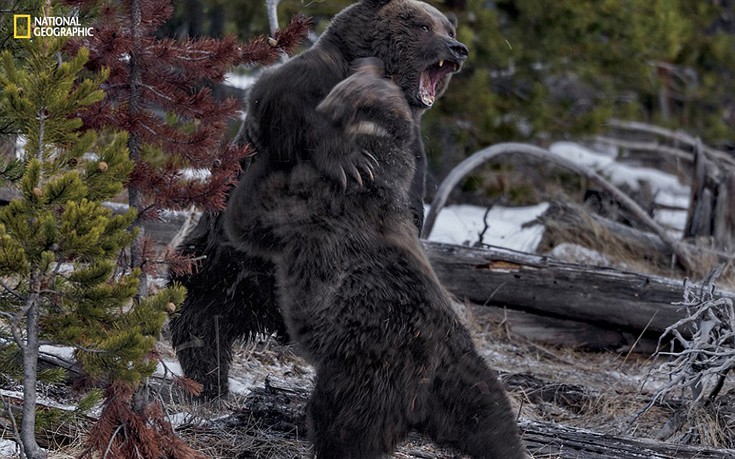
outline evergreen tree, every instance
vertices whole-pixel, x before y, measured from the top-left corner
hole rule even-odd
[[[84,46],[92,50],[88,68],[95,71],[106,67],[110,72],[103,101],[84,115],[85,127],[95,129],[111,127],[129,132],[128,148],[135,166],[128,185],[129,205],[140,212],[134,226],[142,231],[141,221],[153,217],[162,209],[179,209],[194,205],[207,210],[220,209],[224,206],[228,191],[234,184],[240,169],[240,161],[247,153],[247,148],[227,139],[228,123],[238,117],[238,101],[233,99],[215,100],[211,87],[223,80],[226,72],[239,63],[265,63],[275,61],[281,52],[295,48],[308,29],[308,22],[300,18],[271,42],[262,37],[244,45],[231,36],[220,39],[201,39],[179,40],[156,38],[155,33],[171,15],[172,9],[167,0],[125,0],[103,5],[93,37],[77,42],[75,46]],[[152,268],[146,242],[141,231],[138,240],[132,245],[131,266],[145,270]],[[147,289],[143,275],[139,290],[145,296]]]
[[[106,149],[99,148],[96,160],[85,160],[83,154],[98,146],[94,133],[79,134],[80,120],[74,117],[76,111],[101,99],[103,95],[98,88],[102,77],[75,82],[88,54],[82,51],[71,61],[60,63],[57,56],[63,43],[58,39],[26,41],[23,62],[17,61],[9,51],[2,52],[0,111],[9,116],[11,130],[27,139],[21,177],[14,183],[21,195],[0,211],[0,275],[2,282],[0,309],[8,321],[13,338],[22,351],[24,402],[20,435],[26,456],[30,458],[45,457],[35,441],[35,412],[38,350],[42,331],[46,336],[48,329],[39,325],[50,315],[76,309],[76,298],[95,289],[96,285],[64,272],[64,263],[72,262],[90,268],[80,268],[80,273],[93,267],[110,269],[120,250],[129,239],[126,230],[135,214],[113,216],[110,210],[102,207],[99,200],[119,191],[131,165],[121,141],[113,141]]]
[[[41,339],[75,347],[75,356],[91,380],[106,387],[108,399],[87,451],[113,458],[134,458],[134,451],[143,451],[148,458],[188,458],[199,457],[175,436],[158,403],[134,406],[132,395],[155,368],[155,344],[170,304],[182,301],[183,290],[175,287],[141,301],[131,301],[137,290],[139,271],[120,271],[116,261],[121,251],[130,244],[133,234],[128,230],[135,218],[135,210],[117,215],[101,204],[121,191],[134,165],[128,156],[126,134],[96,136],[95,131],[83,131],[79,112],[104,98],[100,87],[108,72],[85,78],[79,78],[90,53],[80,48],[74,57],[64,61],[63,39],[45,38],[25,41],[22,47],[0,53],[0,112],[7,115],[9,131],[26,139],[25,152],[17,178],[10,177],[9,183],[20,195],[0,210],[0,316],[10,333],[5,342],[12,341],[22,353],[24,401],[19,434],[25,458],[36,459],[47,456],[35,441],[36,418],[35,414],[38,352]]]

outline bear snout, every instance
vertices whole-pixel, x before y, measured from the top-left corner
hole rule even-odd
[[[458,41],[451,38],[446,39],[447,43],[447,47],[453,59],[455,59],[461,64],[466,60],[469,55],[468,49],[465,45]]]

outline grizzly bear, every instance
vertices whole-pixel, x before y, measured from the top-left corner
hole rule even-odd
[[[476,351],[468,331],[461,324],[428,261],[417,235],[410,204],[410,190],[416,165],[410,147],[416,127],[412,111],[401,88],[384,76],[383,68],[373,60],[360,62],[354,74],[338,84],[317,107],[317,113],[330,121],[341,137],[350,137],[353,150],[342,150],[370,172],[349,187],[341,176],[326,176],[316,162],[304,161],[261,177],[256,186],[236,190],[225,214],[225,230],[237,247],[275,262],[278,299],[290,336],[316,370],[315,386],[308,405],[309,429],[317,459],[379,458],[390,453],[411,429],[425,433],[438,443],[450,446],[474,458],[525,458],[510,403],[497,377]],[[423,19],[433,30],[450,31],[449,23],[425,10],[412,14],[412,20]],[[464,57],[438,51],[431,59],[456,66]],[[399,0],[395,3],[413,6],[414,0]],[[342,161],[340,167],[350,170],[350,163]]]
[[[257,153],[236,187],[244,191],[258,186],[260,180],[275,171],[286,170],[303,161],[310,161],[325,175],[344,187],[361,181],[371,173],[368,157],[361,157],[351,137],[316,109],[335,86],[349,76],[349,64],[358,58],[375,57],[385,65],[385,72],[403,91],[414,120],[406,148],[416,164],[408,197],[418,235],[423,221],[423,204],[426,160],[420,132],[420,117],[444,91],[453,72],[458,70],[467,53],[466,47],[454,39],[455,28],[436,10],[423,2],[399,0],[363,0],[341,11],[310,50],[263,75],[251,90],[246,121],[246,137]],[[173,344],[185,374],[204,385],[204,397],[225,396],[233,341],[243,336],[252,336],[258,333],[274,333],[285,338],[286,330],[274,294],[273,264],[255,254],[234,250],[223,231],[221,213],[206,213],[179,248],[182,253],[201,260],[199,268],[190,274],[171,276],[171,280],[179,282],[187,288],[188,294],[171,326]],[[228,206],[236,205],[235,198],[230,198]],[[247,193],[241,192],[242,199],[248,199]]]

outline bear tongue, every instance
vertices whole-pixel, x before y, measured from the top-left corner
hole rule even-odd
[[[432,106],[436,97],[436,88],[435,73],[429,70],[423,71],[420,76],[420,81],[418,95],[421,102],[428,107]]]

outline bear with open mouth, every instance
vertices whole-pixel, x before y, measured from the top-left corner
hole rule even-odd
[[[310,114],[298,109],[302,100],[288,100],[294,105],[271,104],[271,90],[311,75],[309,66],[317,60],[341,70],[346,50],[326,43],[291,68],[274,70],[266,86],[254,87],[250,100],[255,118],[248,132],[256,145],[277,142],[283,150],[270,150],[262,171],[254,167],[246,186],[239,185],[224,215],[226,234],[238,249],[274,263],[278,302],[290,337],[317,372],[308,408],[309,431],[317,459],[379,458],[391,453],[412,429],[474,458],[527,458],[508,398],[496,374],[476,352],[472,339],[451,306],[451,300],[434,273],[418,237],[413,189],[418,165],[413,147],[419,134],[419,116],[443,90],[450,74],[459,69],[467,56],[466,48],[454,39],[454,25],[435,9],[417,0],[365,1],[353,8],[382,4],[373,10],[378,30],[371,31],[371,49],[350,56],[352,64],[326,94],[314,94],[319,101]],[[304,137],[271,139],[275,129],[285,129],[287,122],[307,123],[305,116],[310,116],[306,130],[292,135]],[[293,142],[314,147],[290,158]],[[345,34],[362,32],[350,29]]]

